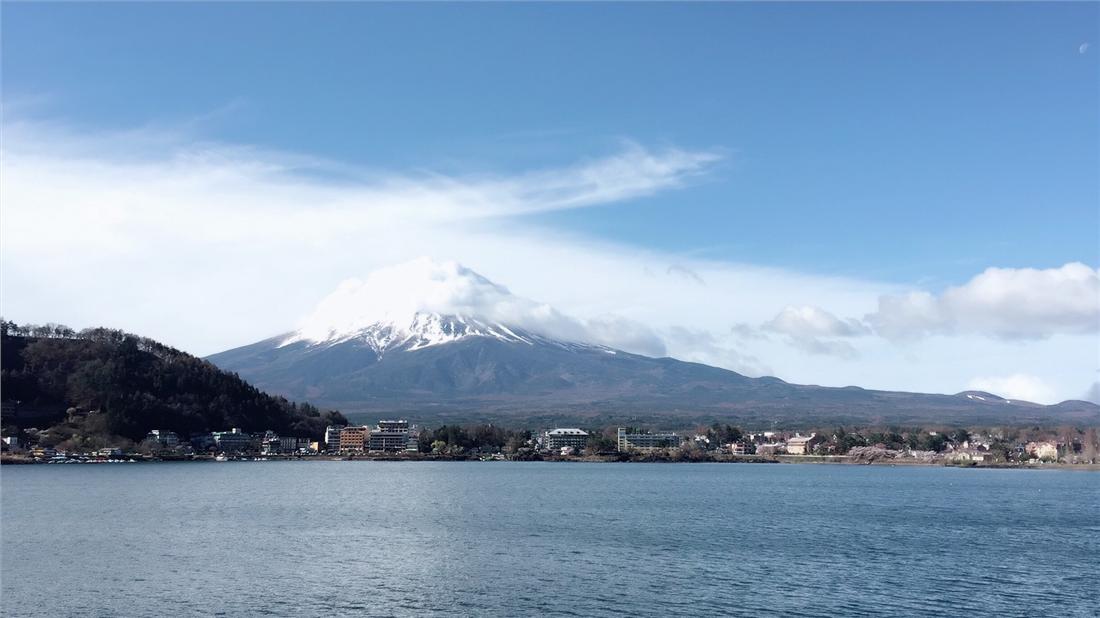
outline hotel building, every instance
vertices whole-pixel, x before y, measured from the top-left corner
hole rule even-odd
[[[375,428],[371,430],[368,440],[368,447],[370,451],[408,451],[410,440],[410,428],[407,420],[381,420]]]
[[[587,445],[588,433],[580,429],[574,428],[557,428],[546,432],[544,440],[545,448],[552,450],[557,450],[566,447],[582,449]]]
[[[370,431],[368,427],[364,426],[352,426],[343,428],[340,433],[339,450],[360,452],[364,451],[369,437]]]
[[[674,433],[652,433],[632,432],[624,428],[618,428],[617,437],[618,450],[622,452],[633,451],[644,451],[680,447],[682,440],[680,436]]]

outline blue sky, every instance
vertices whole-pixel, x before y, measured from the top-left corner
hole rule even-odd
[[[121,326],[204,355],[284,331],[343,280],[424,255],[461,262],[526,297],[544,301],[581,320],[609,315],[654,329],[645,339],[669,355],[802,382],[950,392],[989,384],[1013,396],[1050,401],[1095,389],[1100,368],[1100,70],[1097,3],[437,4],[4,3],[2,27],[4,314],[9,320]]]
[[[6,5],[4,18],[4,100],[40,99],[34,112],[83,127],[124,129],[142,124],[189,123],[204,137],[316,155],[369,168],[477,172],[556,164],[609,152],[624,138],[648,145],[722,150],[728,157],[717,173],[683,191],[623,204],[540,215],[545,223],[625,242],[717,258],[903,281],[962,282],[981,266],[1053,266],[1075,260],[1095,264],[1098,257],[1098,49],[1078,53],[1081,44],[1094,42],[1100,11],[1095,3],[955,5],[932,4],[756,5],[390,5],[337,3],[326,5]]]

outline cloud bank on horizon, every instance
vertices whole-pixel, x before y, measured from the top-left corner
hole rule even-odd
[[[961,285],[935,290],[878,281],[703,259],[609,242],[532,223],[533,213],[616,204],[685,186],[713,172],[720,153],[626,144],[618,152],[559,168],[473,177],[354,170],[304,156],[199,141],[169,132],[77,133],[38,123],[7,122],[3,147],[1,245],[4,317],[15,320],[123,327],[204,355],[280,333],[298,323],[311,336],[409,307],[459,308],[559,336],[590,341],[648,355],[666,355],[730,368],[750,375],[773,374],[794,382],[944,392],[985,385],[1004,397],[1052,402],[1095,392],[1100,324],[1100,269],[1077,262],[1049,268],[986,268]],[[416,260],[425,255],[466,264]]]

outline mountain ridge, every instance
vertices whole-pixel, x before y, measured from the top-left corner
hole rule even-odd
[[[517,327],[471,316],[417,312],[411,320],[370,324],[356,331],[320,343],[291,332],[210,356],[208,360],[271,392],[341,409],[351,418],[389,413],[415,415],[423,421],[482,420],[515,424],[533,421],[680,423],[717,420],[798,426],[829,423],[994,424],[1100,422],[1100,406],[1086,402],[1063,402],[1052,406],[1007,400],[993,394],[968,391],[952,395],[873,390],[856,386],[834,387],[792,384],[771,376],[753,378],[725,369],[665,357],[655,358],[598,345],[560,340]],[[410,324],[418,328],[398,328],[394,324]]]

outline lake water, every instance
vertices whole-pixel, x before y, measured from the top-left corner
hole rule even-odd
[[[0,474],[1,611],[4,616],[321,615],[611,616],[736,615],[862,616],[867,615],[1100,616],[1100,474],[1087,472],[797,465],[344,462],[315,461],[41,466],[5,466]]]

